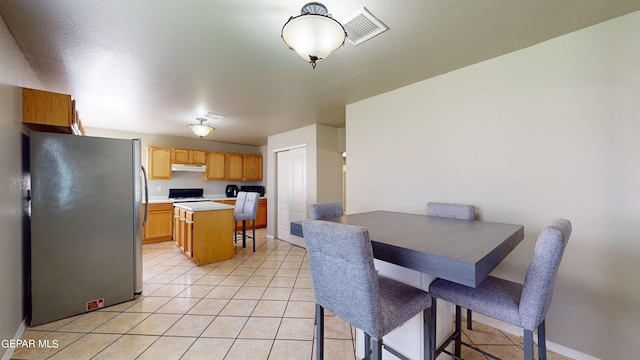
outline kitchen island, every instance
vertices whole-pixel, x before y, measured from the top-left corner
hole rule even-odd
[[[198,265],[203,265],[232,258],[233,254],[234,214],[233,216],[234,206],[213,202],[188,202],[174,204],[174,242],[184,253],[188,257]]]

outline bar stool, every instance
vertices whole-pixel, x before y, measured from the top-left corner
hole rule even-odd
[[[389,278],[378,275],[374,267],[372,247],[367,230],[363,227],[318,220],[304,220],[302,224],[304,237],[308,253],[316,302],[316,360],[323,360],[324,328],[324,310],[327,310],[365,332],[365,358],[378,360],[382,359],[383,337],[418,314],[423,313],[424,359],[430,359],[431,349],[429,332],[431,320],[431,297],[429,293]],[[385,345],[384,348],[396,356],[400,353]],[[371,339],[374,345],[371,349]]]
[[[434,358],[442,352],[460,359],[461,344],[494,359],[496,357],[462,341],[461,334],[461,306],[524,329],[524,360],[533,360],[533,330],[538,329],[538,353],[540,359],[546,359],[545,317],[551,302],[554,283],[562,257],[572,230],[569,220],[555,219],[551,225],[543,229],[536,242],[534,253],[524,280],[524,284],[517,283],[489,276],[476,289],[441,279],[435,281],[429,286],[432,297],[432,330],[436,325],[436,299],[442,299],[456,305],[455,329],[452,335],[437,349],[434,339],[432,339]],[[455,341],[455,355],[448,352],[446,348],[451,341]]]
[[[344,213],[343,208],[341,202],[332,202],[330,203],[319,203],[310,205],[309,210],[310,215],[310,219],[316,220],[319,219],[335,217],[342,216]]]
[[[429,202],[427,205],[427,215],[432,216],[446,218],[451,218],[465,220],[475,220],[475,207],[471,205],[461,204],[442,203],[434,202]],[[472,311],[467,308],[467,329],[472,330]]]
[[[236,205],[234,209],[234,242],[236,241],[238,233],[235,229],[235,225],[237,221],[242,221],[242,234],[243,248],[246,248],[246,237],[253,239],[253,252],[256,252],[255,235],[255,223],[260,193],[254,192],[238,192],[236,200]],[[248,236],[246,233],[246,220],[252,220],[252,236]]]

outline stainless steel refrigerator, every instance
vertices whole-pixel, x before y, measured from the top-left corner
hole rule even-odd
[[[31,191],[31,270],[30,278],[31,308],[31,325],[34,326],[131,300],[142,291],[142,229],[143,225],[142,196],[146,194],[146,175],[141,165],[140,140],[113,139],[38,132],[32,132],[29,139]]]

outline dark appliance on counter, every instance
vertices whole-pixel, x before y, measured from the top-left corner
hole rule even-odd
[[[187,202],[191,202],[210,201],[204,197],[204,190],[201,188],[188,188],[186,189],[169,189],[169,199],[176,203]]]
[[[231,184],[226,186],[226,196],[229,197],[233,197],[233,198],[237,197],[238,190],[238,186],[236,185]]]
[[[146,176],[141,165],[141,145],[139,139],[131,140],[103,138],[31,131],[29,142],[31,193],[30,203],[31,217],[31,230],[30,234],[31,258],[30,289],[31,293],[31,325],[34,326],[131,300],[142,291],[142,229],[147,216],[142,213],[142,198],[146,196]]]
[[[263,197],[265,193],[265,187],[263,186],[241,186],[240,191],[249,192],[256,192],[260,193],[260,197]]]

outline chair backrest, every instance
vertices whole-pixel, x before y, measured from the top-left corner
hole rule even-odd
[[[427,215],[437,217],[450,218],[466,220],[475,220],[475,207],[471,205],[430,202],[427,205]]]
[[[237,194],[234,211],[234,213],[243,213],[247,194],[248,193],[240,191]]]
[[[244,215],[249,215],[253,218],[255,218],[257,212],[257,208],[259,200],[260,194],[257,192],[247,192],[243,210]]]
[[[315,295],[316,303],[327,309],[371,336],[375,336],[381,332],[382,322],[379,283],[373,260],[373,252],[368,232],[364,227],[342,224],[319,220],[304,220],[302,224],[304,237],[307,248]]]
[[[320,219],[334,217],[342,216],[344,212],[343,211],[342,202],[332,202],[330,203],[324,203],[312,204],[309,209],[310,215],[310,219]]]
[[[572,229],[571,223],[567,220],[563,219],[556,219],[547,227],[542,230],[536,242],[534,253],[525,278],[519,306],[519,312],[523,328],[530,330],[534,330],[544,319],[550,305],[553,291],[554,283],[562,257],[570,236]]]

